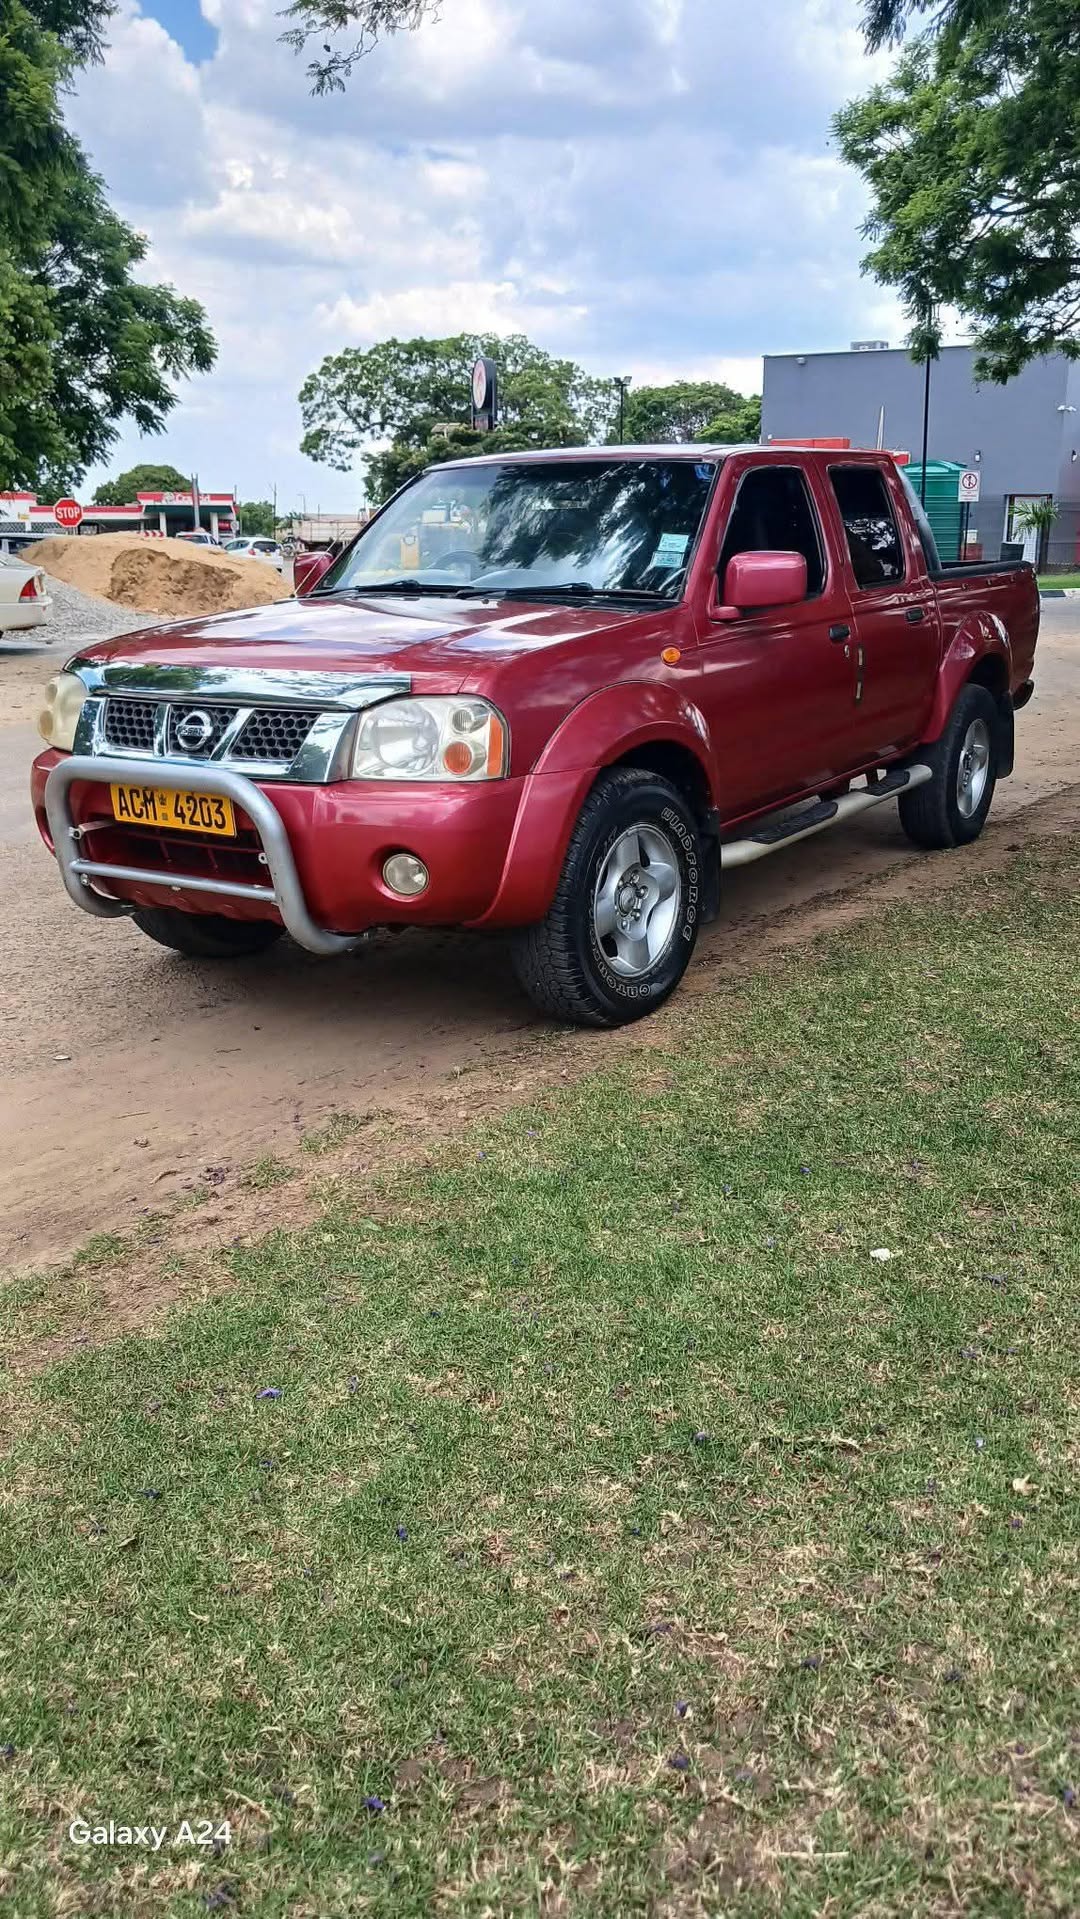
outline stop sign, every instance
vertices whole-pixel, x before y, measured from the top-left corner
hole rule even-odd
[[[83,509],[79,503],[73,499],[66,498],[57,502],[53,510],[56,523],[64,528],[74,529],[80,524],[83,518]]]

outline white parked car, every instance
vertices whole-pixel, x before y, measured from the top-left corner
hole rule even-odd
[[[279,572],[284,572],[286,563],[285,555],[280,545],[275,541],[262,536],[233,538],[225,544],[224,552],[235,558],[255,558],[274,564]]]
[[[0,554],[0,637],[43,626],[47,623],[51,601],[47,588],[46,575],[42,570]]]
[[[220,540],[216,539],[208,532],[202,530],[198,531],[183,531],[174,536],[179,540],[192,544],[220,549],[221,544]]]

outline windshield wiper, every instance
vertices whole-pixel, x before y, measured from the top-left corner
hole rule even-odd
[[[633,601],[664,602],[669,597],[650,589],[626,589],[598,587],[584,581],[573,581],[560,583],[538,583],[534,585],[496,586],[467,586],[456,589],[456,597],[483,598],[501,598],[521,600],[538,600],[549,597],[588,598],[600,598]]]
[[[349,593],[364,596],[387,594],[435,594],[445,597],[454,597],[460,593],[461,586],[451,582],[440,584],[403,578],[395,580],[377,582],[369,584],[343,584],[328,591],[328,597],[335,593]]]

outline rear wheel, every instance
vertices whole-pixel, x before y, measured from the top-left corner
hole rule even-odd
[[[696,944],[701,902],[701,855],[698,824],[681,794],[666,781],[643,769],[619,768],[603,773],[587,799],[572,834],[554,900],[543,921],[518,933],[514,947],[515,967],[522,985],[541,1011],[576,1024],[611,1027],[637,1020],[663,1003],[681,980]]]
[[[946,849],[969,843],[980,835],[992,803],[998,773],[999,757],[1000,715],[992,695],[983,686],[969,685],[960,693],[941,739],[919,757],[933,768],[933,779],[900,798],[899,809],[901,824],[914,843],[925,848]]]
[[[248,921],[231,919],[220,915],[194,915],[174,909],[150,908],[137,910],[132,917],[140,931],[157,943],[189,957],[214,959],[243,957],[261,952],[276,942],[283,934],[284,928],[275,922],[259,920]]]

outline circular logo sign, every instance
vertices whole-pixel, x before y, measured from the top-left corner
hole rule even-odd
[[[65,528],[76,528],[81,522],[84,516],[83,509],[79,503],[73,499],[66,498],[57,502],[53,510],[55,519],[58,525]]]
[[[177,723],[175,729],[175,737],[178,745],[185,751],[194,753],[204,748],[212,737],[213,731],[213,721],[209,713],[202,710],[194,710],[185,714]]]
[[[472,389],[473,405],[477,412],[482,411],[488,398],[488,374],[486,361],[481,357],[474,364],[472,371]]]

